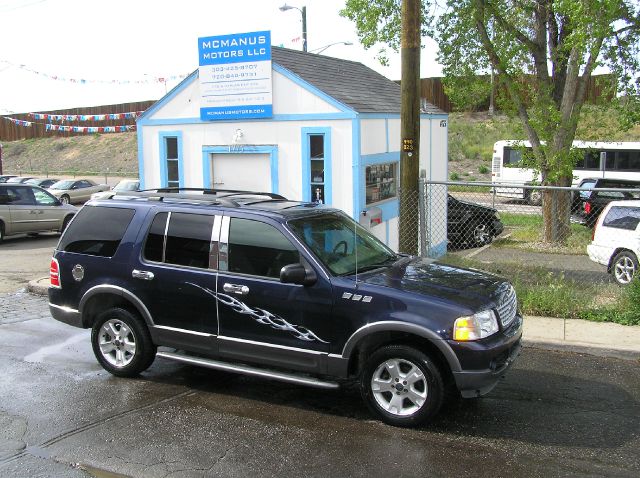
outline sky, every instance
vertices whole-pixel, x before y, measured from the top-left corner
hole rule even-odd
[[[182,80],[176,78],[164,84],[156,80],[189,74],[198,67],[197,39],[201,37],[267,30],[271,31],[272,45],[301,49],[301,13],[297,10],[280,11],[279,7],[285,4],[283,0],[39,0],[0,0],[0,114],[23,113],[159,99]],[[366,50],[359,44],[354,24],[337,13],[344,7],[345,0],[286,0],[288,5],[307,8],[308,51],[337,42],[353,42],[351,46],[336,44],[321,54],[361,62],[392,80],[400,79],[400,55],[390,52],[390,66],[383,67],[375,57],[378,47]],[[442,71],[436,61],[437,45],[430,40],[425,40],[421,61],[421,77],[440,76]],[[84,84],[78,82],[54,80],[53,76],[70,80],[87,80]]]

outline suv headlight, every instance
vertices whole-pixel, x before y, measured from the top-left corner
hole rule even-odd
[[[470,341],[485,338],[498,332],[499,328],[497,318],[493,310],[486,310],[477,313],[472,316],[466,316],[456,319],[453,330],[453,338],[457,341]]]

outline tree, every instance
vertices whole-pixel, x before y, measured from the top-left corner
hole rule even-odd
[[[570,186],[572,181],[572,170],[577,159],[571,148],[590,78],[597,67],[605,67],[615,75],[622,98],[619,111],[628,124],[640,121],[639,79],[640,3],[632,0],[447,0],[446,6],[439,6],[436,0],[423,0],[423,32],[438,40],[440,50],[438,58],[450,88],[461,89],[480,73],[486,73],[492,65],[508,94],[513,109],[520,119],[532,147],[531,165],[537,171],[541,185]],[[341,14],[355,22],[361,43],[367,48],[382,43],[396,50],[398,43],[398,0],[348,0]],[[546,242],[558,242],[566,239],[569,226],[570,204],[569,195],[545,192],[543,204],[544,226],[543,237]],[[523,75],[531,75],[533,81],[519,81]],[[379,57],[385,62],[385,49]]]

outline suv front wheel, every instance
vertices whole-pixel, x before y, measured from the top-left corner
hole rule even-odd
[[[391,425],[405,427],[415,426],[428,420],[437,414],[442,404],[444,387],[440,371],[433,361],[424,353],[412,347],[401,345],[389,345],[373,353],[365,364],[361,378],[361,393],[369,409],[387,423]]]
[[[155,360],[156,348],[152,341],[147,327],[138,316],[123,308],[112,308],[100,314],[97,318],[92,328],[91,340],[94,353],[97,359],[104,369],[116,376],[127,377],[135,376],[147,369]]]

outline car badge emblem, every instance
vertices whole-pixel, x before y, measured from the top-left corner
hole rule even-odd
[[[80,282],[84,277],[84,268],[79,264],[78,264],[73,267],[72,271],[72,275],[75,281]]]

